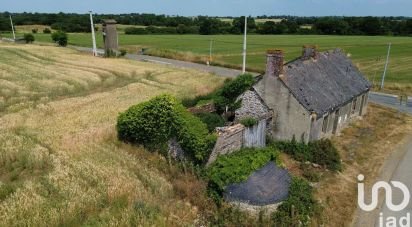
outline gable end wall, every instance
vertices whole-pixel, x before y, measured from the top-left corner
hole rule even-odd
[[[272,120],[272,125],[271,136],[276,140],[291,140],[294,136],[298,141],[309,142],[310,124],[311,124],[310,117],[310,113],[300,104],[289,90],[279,78],[269,75],[265,75],[254,87],[269,108],[274,111],[274,116]]]

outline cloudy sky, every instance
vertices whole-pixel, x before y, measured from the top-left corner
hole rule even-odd
[[[219,16],[260,15],[287,15],[310,16],[323,16],[327,15],[348,16],[412,16],[412,0],[110,0],[63,0],[59,1],[53,0],[1,0],[0,11],[19,12],[69,12],[82,13],[92,10],[98,13],[149,13],[190,16],[203,15]]]

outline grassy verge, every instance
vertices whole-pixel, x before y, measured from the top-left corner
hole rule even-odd
[[[392,153],[397,144],[401,141],[404,136],[412,130],[412,118],[406,115],[400,114],[393,110],[371,104],[366,115],[362,121],[358,121],[354,123],[348,128],[343,131],[342,135],[333,139],[334,144],[337,146],[343,162],[343,172],[337,175],[330,173],[324,173],[322,178],[316,189],[316,197],[324,208],[323,216],[319,217],[315,222],[313,226],[323,223],[328,226],[347,226],[351,224],[352,218],[357,206],[356,200],[357,194],[356,178],[358,174],[363,174],[369,178],[368,185],[377,177],[384,162]]]

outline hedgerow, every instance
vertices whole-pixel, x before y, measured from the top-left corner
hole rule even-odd
[[[168,95],[161,95],[150,100],[131,107],[126,111],[119,115],[117,125],[118,137],[120,140],[144,145],[145,147],[158,149],[162,148],[167,141],[172,138],[176,138],[184,151],[197,163],[203,162],[209,154],[211,148],[216,139],[214,135],[209,135],[207,127],[202,121],[190,113],[174,98]]]
[[[212,197],[218,200],[220,200],[226,186],[232,183],[238,183],[244,181],[255,171],[261,168],[265,165],[270,161],[275,161],[280,165],[278,156],[279,152],[274,147],[258,148],[244,148],[228,155],[223,156],[219,156],[216,161],[212,163],[210,167],[207,169],[207,173],[209,181],[209,191]]]
[[[297,142],[294,138],[292,141],[282,141],[274,142],[274,145],[280,150],[290,155],[295,159],[299,161],[304,162],[308,161],[314,163],[324,166],[333,171],[339,171],[342,169],[340,156],[337,150],[329,139],[324,139],[316,141],[310,142],[307,144],[301,142]]]

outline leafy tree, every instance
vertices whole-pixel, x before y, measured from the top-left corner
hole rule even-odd
[[[35,41],[35,37],[31,34],[30,33],[26,33],[25,35],[24,33],[24,39],[26,43],[33,43]]]
[[[318,20],[314,25],[314,29],[318,31],[320,35],[321,34],[329,34],[344,35],[349,33],[349,28],[350,30],[349,24],[345,21],[339,19],[333,18],[325,18]]]
[[[258,33],[263,34],[276,34],[277,32],[277,30],[276,23],[272,21],[267,21],[261,25],[258,29]]]
[[[52,31],[48,28],[45,28],[43,31],[44,34],[50,34],[51,32]]]
[[[217,34],[221,33],[221,28],[225,26],[225,23],[218,19],[212,18],[202,18],[202,20],[200,23],[199,33],[203,35],[208,35]]]
[[[367,17],[363,20],[362,27],[362,31],[367,35],[379,35],[383,34],[382,24],[379,18],[373,17]]]
[[[243,16],[239,18],[235,18],[232,23],[233,29],[237,31],[240,31],[240,33],[244,33],[245,21],[245,17]],[[257,27],[255,21],[255,19],[251,17],[248,17],[247,20],[247,26],[249,33],[251,33],[255,31]]]
[[[68,41],[68,37],[66,33],[62,31],[58,31],[53,33],[52,32],[51,38],[52,36],[52,40],[60,46],[64,46],[63,47],[67,46]]]

